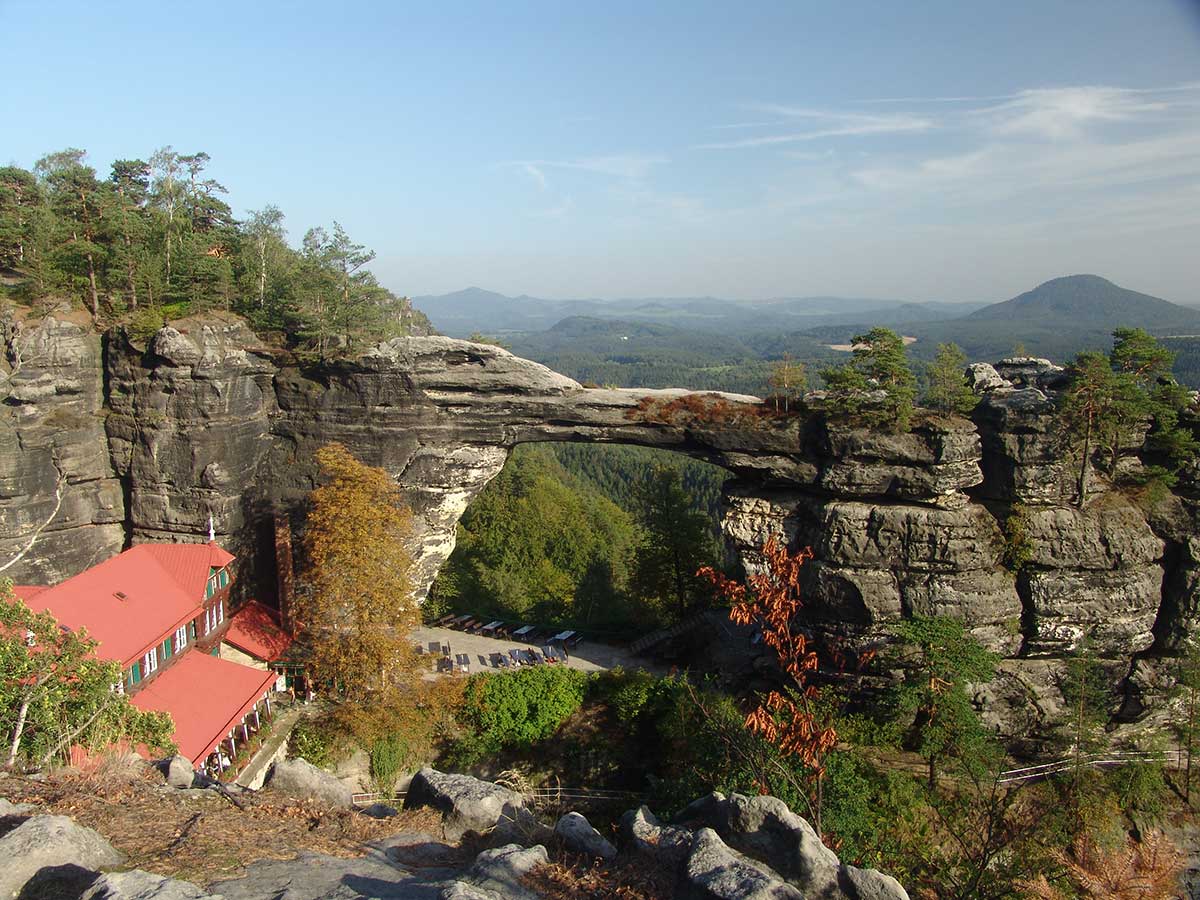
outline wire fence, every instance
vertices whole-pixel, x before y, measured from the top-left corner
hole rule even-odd
[[[1047,763],[1004,771],[999,774],[998,784],[1012,783],[1042,778],[1073,769],[1077,765],[1093,768],[1119,765],[1135,762],[1156,762],[1179,765],[1185,756],[1184,752],[1179,750],[1170,751],[1112,751],[1104,753],[1083,755],[1077,758],[1073,756]]]

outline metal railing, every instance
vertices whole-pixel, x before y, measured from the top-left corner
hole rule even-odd
[[[1112,751],[1104,753],[1083,755],[1077,758],[1073,756],[1047,763],[999,772],[998,783],[1005,784],[1041,778],[1071,770],[1077,765],[1093,768],[1117,765],[1133,762],[1161,762],[1165,764],[1172,761],[1178,765],[1184,754],[1179,749],[1169,751]]]

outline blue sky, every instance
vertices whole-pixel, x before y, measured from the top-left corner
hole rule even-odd
[[[82,146],[102,174],[114,158],[147,156],[160,145],[212,155],[211,174],[229,188],[237,213],[273,202],[284,210],[291,240],[335,219],[379,254],[374,269],[388,287],[413,296],[473,286],[543,296],[793,296],[820,294],[951,300],[1001,300],[1054,276],[1089,271],[1178,302],[1200,302],[1200,5],[1197,0],[865,3],[523,3],[487,4],[27,2],[0,0],[8,86],[0,96],[0,162],[29,166],[44,152]]]

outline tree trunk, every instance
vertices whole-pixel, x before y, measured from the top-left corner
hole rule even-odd
[[[92,254],[89,252],[86,257],[88,264],[89,290],[91,310],[93,317],[98,317],[98,294],[94,263]]]
[[[1086,502],[1086,482],[1088,470],[1090,452],[1090,445],[1092,429],[1092,417],[1088,416],[1087,425],[1085,431],[1080,470],[1078,482],[1078,506],[1081,510]]]
[[[26,721],[30,700],[30,696],[24,696],[20,705],[16,722],[13,733],[6,765],[11,768],[15,762]]]
[[[261,240],[259,244],[260,267],[259,290],[259,301],[260,309],[264,308],[265,304],[265,279],[266,275],[265,266],[265,240]]]

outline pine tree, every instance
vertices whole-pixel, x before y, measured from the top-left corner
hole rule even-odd
[[[853,359],[843,366],[824,370],[821,375],[828,389],[830,410],[835,415],[856,420],[870,426],[889,424],[897,431],[907,431],[912,414],[915,395],[915,379],[907,361],[902,338],[889,328],[877,327],[864,334],[852,337]]]
[[[925,399],[926,406],[946,414],[956,413],[965,415],[971,412],[978,403],[979,398],[968,385],[965,375],[967,360],[961,348],[952,343],[939,343],[934,361],[928,367],[929,386]]]

